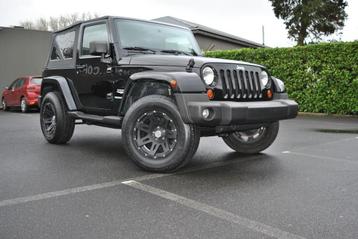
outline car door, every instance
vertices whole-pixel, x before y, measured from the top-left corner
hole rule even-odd
[[[107,72],[107,68],[109,67],[109,63],[105,63],[101,60],[101,56],[97,56],[91,55],[89,50],[90,43],[96,41],[109,43],[109,34],[107,21],[98,21],[98,22],[82,25],[80,31],[79,52],[78,57],[76,62],[77,74],[74,84],[85,111],[90,112],[104,114],[108,114],[112,113],[114,97],[113,94],[113,85],[114,80],[111,72]]]
[[[14,106],[15,104],[15,90],[17,83],[18,85],[19,79],[17,79],[9,86],[8,91],[8,93],[5,98],[6,100],[6,102],[8,106]]]
[[[11,105],[11,101],[12,89],[16,83],[16,80],[14,81],[6,88],[5,89],[3,95],[4,98],[7,105],[9,106]]]
[[[22,88],[24,84],[24,80],[25,81],[23,78],[19,78],[21,79],[18,79],[16,84],[15,85],[13,92],[12,90],[13,95],[12,93],[13,106],[20,106],[20,100],[22,96]]]

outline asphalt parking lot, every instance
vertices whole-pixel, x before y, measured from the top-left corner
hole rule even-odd
[[[243,156],[233,152],[218,137],[202,138],[198,151],[191,162],[182,170],[173,174],[154,174],[142,171],[133,164],[124,152],[120,131],[93,126],[80,125],[76,127],[74,136],[68,145],[60,146],[46,143],[39,129],[39,115],[35,113],[0,112],[0,238],[150,238],[358,238],[358,118],[300,117],[294,120],[282,121],[278,138],[272,146],[261,154],[253,156]]]

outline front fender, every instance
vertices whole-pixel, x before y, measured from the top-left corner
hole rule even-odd
[[[172,90],[182,93],[197,93],[206,92],[206,88],[205,85],[201,79],[196,73],[180,72],[159,72],[148,71],[144,72],[134,73],[130,78],[133,81],[151,80],[165,82],[169,84],[171,80],[177,80],[177,88]]]

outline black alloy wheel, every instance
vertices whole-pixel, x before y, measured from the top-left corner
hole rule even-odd
[[[54,135],[56,131],[56,112],[54,106],[51,102],[47,102],[41,107],[43,107],[43,111],[42,116],[43,127],[45,130],[45,134],[49,136],[50,137]]]
[[[136,123],[132,132],[133,138],[134,143],[143,156],[153,159],[157,159],[164,158],[170,154],[176,146],[177,140],[177,128],[174,123],[172,119],[165,113],[157,110],[153,110],[148,112],[143,113],[138,119]]]
[[[71,138],[73,134],[75,126],[75,120],[67,113],[67,109],[64,100],[62,96],[59,92],[48,92],[43,98],[40,109],[40,121],[41,129],[45,138],[49,143],[56,144],[64,144],[68,142]]]
[[[279,129],[279,122],[274,122],[256,129],[241,131],[237,131],[223,137],[224,142],[231,148],[236,151],[243,154],[255,154],[261,152],[267,148],[273,143],[277,136]]]
[[[128,154],[135,164],[144,169],[149,171],[160,172],[172,172],[184,166],[192,157],[195,153],[198,147],[200,139],[200,132],[196,126],[184,123],[174,102],[171,98],[159,95],[150,95],[142,98],[133,103],[126,113],[122,125],[122,135],[123,145]]]

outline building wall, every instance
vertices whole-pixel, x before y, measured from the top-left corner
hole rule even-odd
[[[1,93],[3,88],[9,85],[12,81],[21,76],[30,75],[34,75],[36,76],[41,75],[42,71],[47,59],[51,41],[51,32],[27,30],[19,28],[0,28],[0,91]]]
[[[204,51],[209,50],[207,49],[214,50],[221,50],[236,49],[246,47],[244,46],[226,41],[201,35],[199,34],[195,34],[195,38],[196,38],[199,44],[200,48]],[[209,47],[211,47],[212,44],[215,47],[211,48]]]

